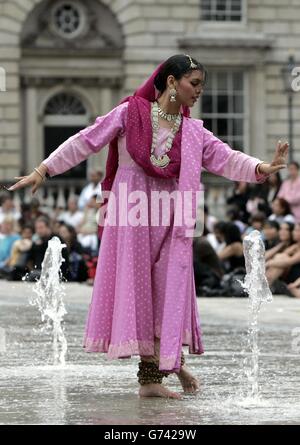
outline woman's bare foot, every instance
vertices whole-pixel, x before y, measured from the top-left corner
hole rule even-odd
[[[171,391],[162,385],[157,383],[153,383],[151,384],[143,385],[140,387],[139,394],[140,397],[160,397],[165,398],[180,399],[182,398],[180,394]]]
[[[180,371],[177,375],[179,379],[183,389],[185,393],[195,393],[199,391],[200,387],[198,380],[190,373],[186,367],[187,366],[182,366],[184,367],[181,367]]]

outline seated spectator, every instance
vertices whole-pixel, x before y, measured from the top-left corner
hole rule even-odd
[[[208,233],[212,233],[214,227],[217,222],[217,218],[209,214],[209,209],[207,205],[205,203],[204,208],[204,225],[206,228]]]
[[[96,253],[98,250],[98,234],[97,213],[99,206],[97,202],[97,196],[93,196],[89,201],[84,211],[84,216],[82,221],[77,228],[78,240],[84,248],[86,252],[92,253]]]
[[[87,280],[88,276],[87,271],[87,267],[84,260],[83,255],[83,249],[81,245],[77,240],[77,233],[73,226],[62,223],[60,227],[59,232],[60,237],[63,242],[67,245],[68,257],[69,261],[68,263],[68,267],[66,271],[66,280],[71,281],[82,282]]]
[[[280,240],[279,239],[279,233],[280,225],[276,222],[278,221],[272,221],[266,220],[263,225],[263,230],[264,240],[265,250],[268,250],[274,247],[279,244]]]
[[[92,170],[90,173],[90,183],[86,186],[83,189],[79,197],[78,204],[78,208],[83,211],[85,209],[89,202],[92,197],[96,196],[96,199],[100,202],[101,195],[102,191],[101,186],[101,181],[103,178],[103,172],[100,170]]]
[[[80,225],[83,220],[84,214],[84,212],[78,209],[78,197],[76,196],[71,196],[68,200],[68,210],[60,214],[58,219],[59,221],[76,228],[76,227]]]
[[[268,260],[272,259],[278,253],[283,252],[283,251],[294,243],[293,238],[293,236],[294,224],[288,223],[283,223],[280,225],[279,232],[279,241],[276,245],[269,249],[265,252],[265,259]],[[269,221],[269,223],[276,223],[276,221]]]
[[[248,218],[249,218],[249,214],[246,209],[246,205],[250,195],[250,187],[248,183],[241,181],[239,182],[235,182],[235,185],[233,193],[227,200],[227,204],[237,209],[239,209],[240,213],[240,217],[241,221],[247,224]]]
[[[239,229],[241,234],[243,234],[247,227],[247,223],[246,225],[242,220],[242,218],[240,210],[236,207],[232,207],[227,210],[226,215],[229,221],[235,224]]]
[[[25,226],[26,225],[31,225],[38,217],[43,216],[47,216],[42,212],[40,208],[40,203],[38,199],[33,197],[30,203],[22,203],[21,206],[21,216],[19,220],[19,223],[21,227]]]
[[[43,260],[48,246],[48,242],[54,235],[52,231],[51,225],[51,221],[46,217],[39,217],[35,223],[35,239],[29,252],[28,251],[27,265],[29,269],[29,274],[27,278],[28,281],[35,281],[40,278]],[[65,260],[62,264],[61,271],[64,277],[66,276],[66,271],[68,267],[68,260],[67,249],[62,249],[62,255]]]
[[[219,287],[223,272],[220,260],[219,260],[218,256],[210,244],[205,237],[194,238],[193,247],[193,257],[194,269],[195,283],[197,294],[202,292],[198,292],[201,287],[206,286],[210,288],[215,288]]]
[[[295,218],[295,221],[300,222],[300,196],[299,191],[300,187],[299,164],[294,161],[288,164],[288,171],[289,175],[288,179],[284,180],[281,186],[277,196],[286,200],[290,204],[291,212]]]
[[[27,257],[28,253],[32,246],[33,227],[30,225],[24,225],[21,230],[21,238],[15,241],[12,247],[10,258],[8,259],[6,267],[2,271],[2,276],[9,280],[18,281],[22,279],[26,272],[26,267]]]
[[[288,285],[287,287],[291,295],[292,296],[296,298],[300,298],[300,277],[293,282],[289,284]]]
[[[228,222],[224,228],[222,235],[226,245],[218,254],[219,258],[221,261],[226,272],[231,272],[239,268],[245,268],[245,263],[243,251],[243,247],[241,235],[239,228],[233,223]]]
[[[285,199],[281,198],[276,198],[272,203],[271,205],[273,213],[267,218],[271,221],[277,221],[280,225],[282,222],[286,222],[295,223],[295,219],[293,215],[292,216],[290,206],[289,204]]]
[[[12,199],[9,195],[5,195],[1,198],[0,215],[0,225],[3,223],[4,219],[9,218],[15,221],[15,222],[18,221],[21,216],[20,212],[16,209],[14,203]]]
[[[280,172],[271,175],[267,178],[265,183],[267,186],[267,197],[268,209],[266,214],[268,216],[272,213],[270,205],[274,200],[277,196],[281,186],[282,182]]]
[[[266,214],[268,209],[268,204],[267,200],[268,192],[268,187],[266,183],[262,183],[264,184],[251,184],[249,187],[250,191],[249,196],[249,198],[246,205],[247,212],[249,213],[250,217],[252,217],[258,213],[262,213]]]
[[[225,243],[223,235],[224,230],[227,223],[223,221],[220,221],[215,224],[213,228],[213,233],[207,233],[206,238],[211,245],[217,254],[221,250],[225,247]]]
[[[294,226],[293,235],[294,243],[286,249],[281,253],[276,254],[273,259],[266,261],[266,274],[269,284],[272,285],[279,278],[287,284],[294,282],[300,277],[300,222]]]
[[[257,213],[250,217],[249,221],[250,225],[244,232],[243,234],[243,238],[249,234],[254,230],[258,230],[262,234],[262,238],[264,239],[264,235],[262,231],[264,224],[266,220],[266,215],[262,212],[257,212]]]
[[[19,239],[20,239],[20,235],[15,231],[15,223],[14,219],[10,217],[6,217],[1,224],[0,239],[0,269],[4,268],[7,264],[9,260],[14,242]]]

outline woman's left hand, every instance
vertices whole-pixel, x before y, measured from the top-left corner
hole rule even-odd
[[[277,172],[282,169],[287,167],[287,158],[289,146],[288,142],[282,143],[279,141],[275,152],[273,160],[270,164],[265,162],[259,165],[259,173],[268,175],[273,174]]]

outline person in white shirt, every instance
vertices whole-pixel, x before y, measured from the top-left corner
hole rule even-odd
[[[102,193],[100,181],[102,181],[103,177],[103,172],[100,170],[92,170],[90,173],[90,183],[86,186],[83,189],[79,197],[78,204],[79,211],[80,210],[84,210],[87,204],[94,195],[97,195],[97,200],[101,199],[101,193]]]
[[[76,228],[82,223],[84,215],[84,212],[78,209],[78,196],[72,195],[68,200],[68,210],[66,211],[61,213],[58,218],[59,222],[62,222],[75,228]]]
[[[4,196],[4,198],[2,198],[2,201],[0,209],[0,224],[2,224],[4,220],[8,218],[12,218],[14,221],[18,221],[20,219],[21,215],[19,211],[15,209],[15,206],[13,200],[8,196]]]

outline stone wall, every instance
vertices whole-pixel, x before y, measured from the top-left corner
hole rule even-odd
[[[122,67],[123,87],[117,95],[101,96],[95,106],[98,114],[115,105],[120,96],[131,93],[153,70],[159,62],[177,52],[188,51],[210,67],[244,66],[249,72],[250,79],[249,146],[245,148],[249,153],[266,158],[270,158],[277,140],[288,138],[287,99],[283,91],[281,76],[282,65],[287,60],[289,50],[294,50],[296,58],[300,62],[300,2],[296,0],[247,0],[247,19],[243,24],[205,24],[201,22],[198,0],[123,0],[101,0],[111,9],[122,28],[124,39],[124,52],[122,58]],[[22,138],[22,125],[25,120],[20,91],[20,71],[22,56],[20,45],[20,35],[24,22],[35,6],[41,0],[0,0],[0,66],[5,68],[7,77],[6,81],[7,91],[0,94],[0,178],[8,179],[18,174],[22,166],[22,152],[24,145]],[[294,145],[298,150],[300,142],[300,132],[298,121],[300,114],[300,94],[295,94],[294,125],[295,136]],[[47,60],[37,60],[41,68],[47,70]],[[193,108],[193,115],[200,118],[200,110]],[[100,103],[106,97],[105,107]],[[300,160],[299,150],[296,155],[296,159]]]

